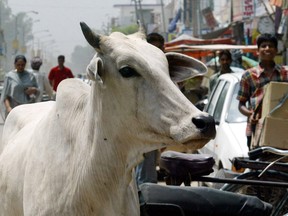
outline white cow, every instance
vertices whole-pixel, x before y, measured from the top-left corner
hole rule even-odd
[[[168,145],[181,144],[189,144],[198,148],[203,146],[207,141],[215,136],[215,128],[213,119],[206,114],[196,109],[177,88],[170,79],[167,59],[172,62],[170,70],[176,72],[196,72],[191,67],[205,68],[201,63],[183,55],[170,53],[166,56],[157,48],[147,43],[142,33],[138,33],[128,36],[118,33],[113,33],[109,36],[103,36],[95,35],[86,24],[81,23],[82,30],[88,42],[96,49],[97,53],[88,66],[88,74],[93,83],[91,87],[83,82],[76,79],[68,79],[59,84],[56,102],[46,102],[19,106],[12,110],[5,123],[0,159],[0,216],[93,216],[134,216],[139,215],[139,206],[137,193],[132,172],[135,165],[141,161],[143,153]],[[175,78],[180,73],[170,73]]]

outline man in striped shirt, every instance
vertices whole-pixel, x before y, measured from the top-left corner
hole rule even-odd
[[[247,144],[250,150],[251,144],[251,139],[253,131],[254,125],[256,125],[261,116],[262,102],[261,104],[264,94],[264,86],[271,81],[282,82],[288,82],[288,69],[275,63],[274,59],[277,53],[277,49],[278,41],[276,37],[269,34],[261,34],[257,39],[257,43],[259,59],[259,65],[247,70],[242,76],[240,83],[240,87],[237,98],[239,101],[239,109],[242,114],[248,117],[246,132],[247,140]]]

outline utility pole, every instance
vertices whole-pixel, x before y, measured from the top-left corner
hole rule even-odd
[[[146,31],[146,27],[144,21],[143,13],[142,9],[141,0],[133,0],[135,3],[135,12],[137,21],[140,20],[141,24],[145,31]],[[139,5],[139,10],[138,8]]]
[[[2,64],[3,48],[4,40],[4,36],[2,28],[2,1],[0,1],[0,73],[2,70]]]
[[[2,11],[2,6],[3,2],[1,0],[0,2],[0,78],[2,81],[3,77],[2,78],[3,74],[3,61],[2,59],[4,55],[4,46],[5,42],[4,35],[4,30],[2,30],[2,17],[3,19],[2,14],[3,14]]]
[[[138,9],[136,0],[132,0],[134,1],[135,11],[135,15],[136,21],[140,20]]]
[[[198,0],[191,0],[192,2],[191,1],[192,5],[192,22],[193,32],[193,36],[196,37],[198,36]]]
[[[261,0],[262,5],[264,6],[265,10],[267,13],[267,14],[274,24],[275,21],[272,15],[269,11],[267,7],[267,6],[263,0]],[[275,11],[274,10],[274,12],[275,12]]]
[[[166,27],[165,18],[164,7],[163,0],[161,0],[161,8],[162,16],[163,30],[164,34],[165,32],[165,36],[166,38]],[[168,40],[167,39],[167,38],[164,39]]]
[[[14,50],[14,55],[16,55],[18,51],[19,46],[19,42],[17,36],[18,38],[18,15],[16,15],[15,18],[15,26],[14,39],[12,43],[12,46]]]

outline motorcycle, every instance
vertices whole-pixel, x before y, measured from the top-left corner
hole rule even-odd
[[[254,196],[239,194],[206,187],[190,187],[190,177],[207,175],[213,171],[214,159],[210,155],[190,154],[186,154],[170,151],[161,154],[166,154],[166,158],[161,156],[160,167],[164,167],[165,170],[169,172],[168,178],[166,178],[166,185],[162,185],[150,183],[144,183],[139,186],[139,195],[141,216],[188,216],[227,215],[242,215],[249,216],[256,215],[267,216],[271,214],[273,208],[271,204],[265,202]],[[185,187],[179,185],[184,182]]]

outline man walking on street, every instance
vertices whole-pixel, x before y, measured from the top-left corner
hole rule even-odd
[[[69,68],[64,66],[65,58],[65,56],[63,55],[59,55],[58,58],[58,66],[54,67],[51,69],[49,74],[48,77],[49,80],[51,85],[52,86],[54,91],[57,92],[57,88],[60,82],[65,79],[70,78],[74,78],[74,76]]]

